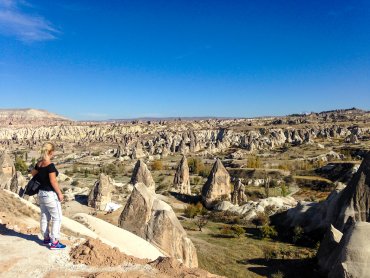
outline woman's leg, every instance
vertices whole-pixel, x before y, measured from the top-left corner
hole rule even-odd
[[[55,192],[49,192],[51,198],[49,198],[53,200],[45,205],[51,217],[51,238],[52,242],[55,242],[59,240],[60,236],[60,232],[62,216],[61,204],[60,203]]]
[[[40,226],[41,234],[43,235],[44,239],[48,239],[50,238],[49,229],[49,224],[51,217],[49,212],[45,204],[45,201],[48,201],[47,194],[43,192],[38,193],[40,208],[41,212],[40,213]]]

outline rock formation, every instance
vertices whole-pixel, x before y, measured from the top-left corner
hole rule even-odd
[[[8,189],[13,192],[19,194],[22,189],[24,190],[27,183],[26,179],[24,177],[21,172],[17,171],[11,180],[10,185]]]
[[[173,186],[176,192],[189,195],[191,194],[190,181],[189,169],[187,160],[185,156],[183,156],[177,168],[174,179]]]
[[[111,203],[111,198],[113,187],[113,183],[111,179],[108,175],[101,173],[99,179],[100,180],[97,180],[88,197],[88,206],[95,208],[99,210],[105,210],[106,206],[110,201]]]
[[[124,229],[129,231],[145,239],[169,256],[175,258],[188,267],[197,267],[198,263],[196,249],[178,220],[174,212],[170,206],[157,198],[153,192],[149,190],[143,183],[137,183],[134,188],[119,219],[119,226]]]
[[[147,166],[142,160],[138,160],[134,168],[131,179],[130,183],[134,185],[138,183],[142,183],[146,185],[152,192],[155,192],[155,183],[151,174]]]
[[[327,199],[323,202],[319,203],[300,202],[296,207],[277,217],[276,224],[288,227],[302,226],[306,232],[320,231],[325,233],[331,224],[338,230],[344,232],[347,221],[351,218],[355,222],[370,222],[370,153],[368,153],[363,160],[358,170],[353,176],[348,185],[344,188],[339,188],[331,193]]]
[[[349,277],[364,278],[369,277],[370,269],[370,223],[366,222],[359,222],[355,223],[351,222],[342,237],[337,230],[338,237],[332,240],[333,244],[326,246],[324,241],[324,247],[328,247],[325,253],[318,253],[318,262],[322,273],[330,278],[345,278]],[[338,238],[341,241],[338,243]],[[323,248],[319,247],[321,251]]]
[[[216,201],[225,200],[227,201],[230,200],[231,189],[230,180],[230,176],[226,169],[223,165],[221,161],[217,159],[213,166],[207,181],[204,185],[202,189],[202,198],[204,205],[208,208],[212,207]]]
[[[239,177],[234,187],[234,191],[233,191],[231,196],[231,200],[233,204],[239,205],[246,202],[247,201],[247,197],[245,194],[245,185],[242,183],[240,178]]]
[[[143,150],[142,145],[139,140],[134,147],[132,153],[131,158],[134,159],[141,159],[141,158],[145,157],[144,151]]]
[[[3,188],[9,188],[10,186],[11,181],[16,172],[15,167],[13,161],[10,157],[5,151],[4,153],[0,154],[0,189]]]

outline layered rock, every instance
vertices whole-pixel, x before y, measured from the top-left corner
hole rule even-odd
[[[189,169],[187,160],[185,156],[183,156],[176,170],[176,171],[173,183],[174,190],[182,194],[186,194],[190,195],[191,193],[190,180]]]
[[[231,200],[233,204],[239,205],[246,202],[247,201],[247,197],[245,194],[245,185],[242,183],[240,178],[239,177],[235,185],[234,186],[234,190],[231,195]]]
[[[107,204],[111,202],[112,193],[113,187],[113,183],[111,179],[108,175],[101,173],[99,179],[97,180],[88,197],[88,206],[92,207],[99,210],[105,210]]]
[[[213,166],[207,181],[204,185],[202,189],[202,199],[204,204],[207,208],[211,208],[217,201],[224,200],[230,200],[231,196],[230,176],[226,169],[223,165],[221,161],[217,159]]]
[[[147,166],[142,160],[138,160],[134,168],[130,182],[130,183],[134,185],[138,183],[142,183],[146,185],[152,192],[155,192],[155,183],[151,174]]]
[[[197,267],[198,265],[196,250],[192,242],[187,236],[186,232],[178,220],[174,212],[170,206],[156,197],[154,193],[150,190],[142,183],[137,183],[134,188],[119,219],[119,226],[124,229],[129,231],[145,239],[169,256],[175,258],[189,267]]]
[[[9,188],[13,177],[16,173],[16,170],[13,161],[10,157],[6,152],[0,154],[0,188]]]

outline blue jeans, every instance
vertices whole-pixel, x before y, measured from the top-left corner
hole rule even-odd
[[[61,204],[58,199],[57,194],[53,191],[44,191],[40,190],[38,194],[39,201],[41,213],[41,217],[40,224],[41,232],[45,239],[50,238],[53,242],[57,241],[60,237],[60,232],[62,216]],[[49,226],[51,223],[51,234],[49,231]]]

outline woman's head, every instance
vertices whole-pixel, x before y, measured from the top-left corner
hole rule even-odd
[[[50,159],[51,159],[54,153],[55,149],[55,147],[53,143],[47,142],[48,143],[44,143],[41,149],[41,156],[40,158],[45,160]]]

